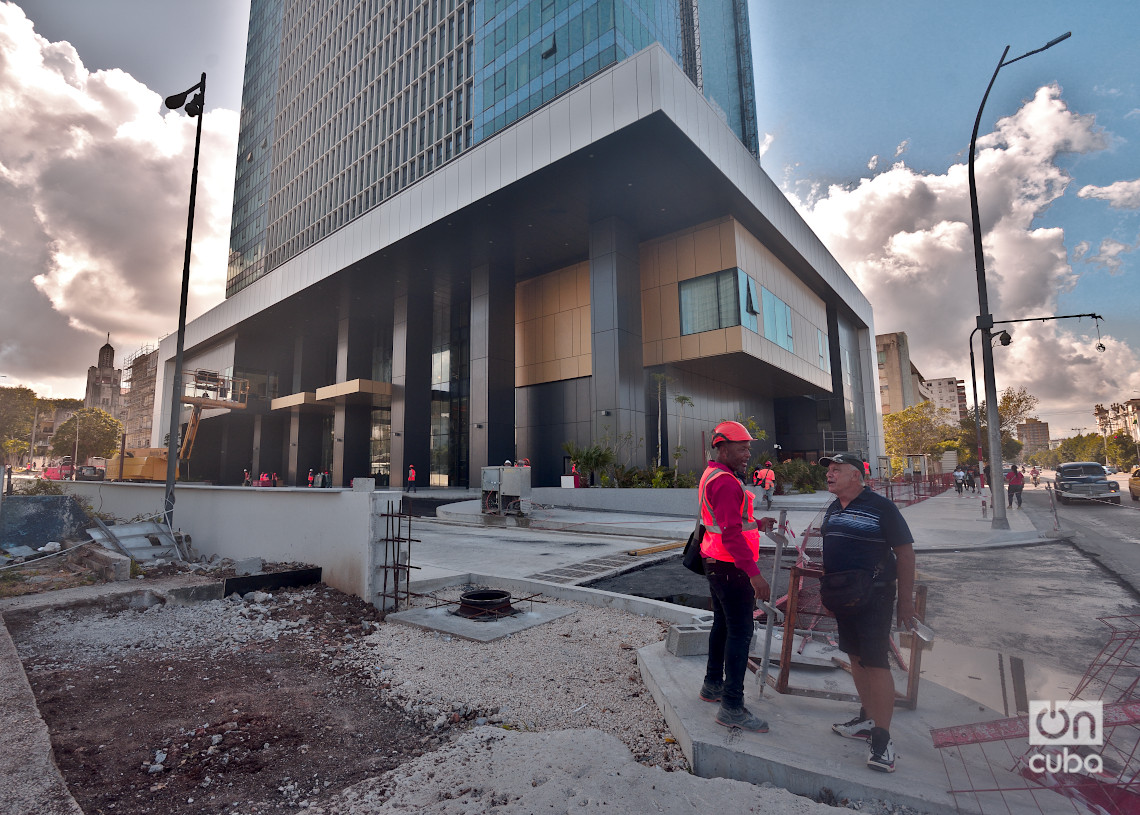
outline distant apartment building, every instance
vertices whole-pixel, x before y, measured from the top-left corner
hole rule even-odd
[[[967,405],[964,381],[951,377],[926,380],[926,384],[929,386],[930,398],[937,408],[944,408],[951,411],[950,417],[952,421],[963,421],[968,418],[969,413]]]
[[[1023,444],[1022,454],[1026,456],[1050,449],[1050,437],[1049,424],[1034,418],[1029,418],[1023,423],[1018,424],[1016,428],[1018,440]]]
[[[129,449],[150,447],[153,418],[153,410],[158,362],[158,348],[148,345],[128,356],[124,363],[125,384],[129,386],[124,395],[124,431],[126,435],[126,446]]]
[[[878,364],[878,376],[882,414],[885,415],[914,406],[930,398],[928,385],[915,365],[911,361],[907,336],[904,331],[886,334],[876,335],[876,344]]]
[[[1095,406],[1094,411],[1096,418],[1099,432],[1104,435],[1120,432],[1128,434],[1134,443],[1140,443],[1140,399],[1132,399],[1111,404],[1106,407],[1099,404]]]

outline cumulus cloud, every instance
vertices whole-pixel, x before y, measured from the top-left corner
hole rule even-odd
[[[848,186],[835,185],[793,203],[874,305],[877,332],[906,331],[913,360],[925,376],[969,378],[967,341],[978,313],[978,304],[966,164],[954,164],[941,174],[917,172],[900,161],[878,174]],[[994,131],[979,138],[976,167],[990,310],[999,321],[1057,314],[1058,295],[1078,280],[1070,265],[1062,229],[1035,227],[1035,219],[1066,192],[1070,179],[1057,160],[1064,155],[1107,149],[1108,140],[1093,118],[1067,109],[1058,86],[1043,87],[1013,115],[999,120]],[[1089,320],[1022,323],[1011,327],[1014,344],[995,353],[999,388],[1024,386],[1042,400],[1042,409],[1087,411],[1091,404],[1140,388],[1140,360],[1131,347],[1105,334],[1106,353],[1096,352],[1096,327]],[[1120,255],[1110,244],[1102,244],[1097,256]],[[1074,248],[1075,257],[1088,253],[1088,244]]]
[[[879,160],[879,155],[873,155],[869,160],[867,166],[868,170],[874,171],[877,167]]]
[[[910,141],[909,139],[904,139],[896,148],[894,155],[895,159],[901,156],[906,152],[909,147]]]
[[[1117,275],[1121,273],[1123,261],[1121,256],[1132,251],[1135,247],[1107,237],[1102,242],[1095,255],[1087,257],[1088,262],[1104,267],[1112,275]]]
[[[6,295],[0,300],[0,367],[10,383],[21,382],[51,396],[82,396],[86,375],[109,331],[120,361],[138,346],[176,329],[196,120],[164,110],[161,97],[120,70],[88,72],[72,45],[40,38],[19,6],[0,2],[0,112],[0,181],[0,283]],[[223,299],[238,114],[216,109],[205,114],[199,174],[189,312],[196,315]]]
[[[774,136],[765,132],[763,140],[759,143],[757,158],[762,158],[768,151],[774,141]]]
[[[1078,197],[1099,199],[1108,201],[1111,207],[1117,209],[1140,209],[1140,179],[1126,181],[1118,181],[1103,187],[1088,185],[1079,190]]]
[[[1079,260],[1086,256],[1091,247],[1090,241],[1084,240],[1077,243],[1073,248],[1071,254],[1073,260]]]

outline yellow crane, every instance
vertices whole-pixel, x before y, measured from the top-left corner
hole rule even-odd
[[[247,407],[249,380],[228,377],[211,370],[199,369],[194,371],[184,372],[180,400],[182,404],[190,405],[193,409],[178,452],[179,472],[182,463],[190,460],[204,409],[215,408],[234,410],[243,410]],[[107,477],[112,480],[131,481],[165,481],[167,466],[167,450],[163,448],[133,448],[125,451],[125,456],[121,458],[118,453],[108,461],[106,468]]]

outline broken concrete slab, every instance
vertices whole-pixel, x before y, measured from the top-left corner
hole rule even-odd
[[[251,557],[235,562],[234,567],[236,575],[241,576],[246,576],[258,574],[264,569],[264,559],[260,557]]]

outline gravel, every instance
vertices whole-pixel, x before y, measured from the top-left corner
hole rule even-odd
[[[716,811],[818,813],[823,805],[770,786],[694,776],[636,668],[636,649],[664,638],[669,623],[621,611],[558,600],[572,614],[487,644],[403,625],[363,620],[356,632],[337,642],[313,642],[321,662],[341,680],[371,687],[387,707],[401,710],[428,727],[434,748],[414,760],[306,806],[317,815],[368,815],[402,811],[460,815],[584,811],[612,807],[609,811],[684,813]],[[113,672],[115,659],[160,655],[169,662],[205,648],[214,658],[271,640],[313,640],[312,620],[305,610],[328,588],[320,586],[275,594],[260,592],[187,606],[164,605],[154,596],[133,599],[134,607],[92,613],[91,608],[58,611],[22,633],[21,649],[39,653],[37,670],[67,670],[89,666]],[[886,801],[827,802],[878,815],[914,812]],[[416,601],[422,606],[457,600],[461,592],[483,587],[460,585]],[[164,757],[156,753],[143,772],[162,774]]]

